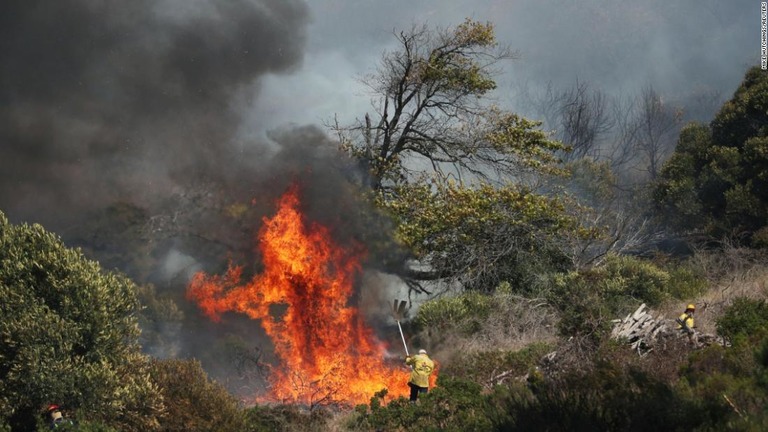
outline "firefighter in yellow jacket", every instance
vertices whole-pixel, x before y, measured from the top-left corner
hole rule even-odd
[[[695,304],[688,304],[684,313],[678,317],[676,321],[678,325],[678,329],[687,335],[691,343],[698,345],[696,336],[694,328],[694,322]]]
[[[419,393],[427,393],[429,386],[429,379],[435,367],[434,362],[428,356],[426,350],[420,349],[418,355],[405,357],[405,363],[413,368],[412,370],[408,384],[411,390],[410,393],[410,401],[414,402],[417,400]]]

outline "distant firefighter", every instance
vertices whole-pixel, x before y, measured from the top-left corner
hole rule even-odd
[[[694,322],[695,304],[688,304],[684,313],[679,316],[676,321],[678,325],[678,330],[679,330],[688,336],[689,340],[695,345],[697,345],[696,335]]]
[[[56,429],[64,425],[70,425],[74,423],[70,420],[65,418],[62,413],[59,405],[52,404],[48,406],[47,410],[49,418],[49,423],[50,429]]]

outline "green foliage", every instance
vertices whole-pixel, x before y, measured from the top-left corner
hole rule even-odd
[[[768,125],[765,121],[768,116],[768,73],[757,67],[753,67],[746,74],[743,81],[735,93],[732,99],[726,102],[712,122],[713,136],[716,141],[722,145],[732,147],[739,147],[749,138],[755,136],[768,136]]]
[[[740,337],[744,338],[768,333],[768,303],[764,300],[757,300],[741,297],[734,299],[732,306],[728,307],[722,316],[717,319],[716,327],[718,334],[722,336],[728,340],[733,341]]]
[[[379,71],[365,80],[380,98],[379,112],[373,120],[366,114],[365,124],[334,128],[341,138],[342,148],[361,161],[371,171],[373,188],[377,190],[407,181],[410,173],[407,161],[422,157],[431,164],[435,172],[441,173],[443,164],[483,178],[483,166],[493,171],[509,173],[521,167],[548,170],[556,161],[553,153],[565,146],[552,140],[538,128],[540,124],[499,109],[482,98],[497,87],[494,78],[497,62],[514,57],[509,50],[497,44],[493,25],[467,19],[464,23],[445,29],[429,29],[425,26],[397,33],[400,49],[384,54]]]
[[[376,398],[372,398],[369,411],[362,405],[355,410],[356,415],[349,422],[347,426],[350,430],[366,431],[371,430],[434,431],[485,431],[494,429],[489,413],[488,398],[481,393],[481,387],[475,383],[441,376],[438,381],[438,386],[422,397],[414,404],[402,397],[392,401],[384,407]]]
[[[444,297],[425,302],[419,309],[415,322],[422,327],[438,331],[448,328],[470,334],[477,331],[482,321],[487,317],[492,305],[493,297],[477,292],[468,292],[452,297]]]
[[[567,234],[589,236],[591,232],[580,227],[577,218],[566,210],[566,201],[556,198],[548,198],[534,193],[526,188],[513,185],[497,186],[483,183],[471,188],[448,182],[435,188],[425,183],[396,187],[396,199],[380,199],[379,204],[388,210],[397,223],[396,235],[423,263],[430,265],[432,277],[457,278],[466,288],[489,291],[503,281],[508,281],[520,291],[524,291],[539,274],[567,269],[571,262],[560,249],[559,238]]]
[[[705,276],[701,270],[686,263],[677,263],[665,267],[669,275],[666,291],[674,298],[680,300],[686,300],[691,299],[706,292],[709,286]]]
[[[610,256],[606,261],[604,270],[610,285],[618,288],[623,285],[620,293],[646,303],[650,306],[657,306],[668,298],[667,285],[669,281],[669,274],[651,263],[630,256]],[[615,285],[611,282],[615,281]]]
[[[333,123],[344,150],[360,161],[370,174],[369,182],[379,208],[385,209],[396,222],[396,237],[425,270],[407,272],[409,287],[428,291],[423,284],[439,280],[458,282],[470,289],[489,291],[504,279],[523,290],[537,274],[568,267],[569,259],[559,248],[557,235],[574,232],[582,233],[562,200],[546,198],[528,189],[501,183],[521,180],[525,174],[562,173],[556,153],[566,148],[540,129],[540,124],[499,108],[483,97],[495,87],[496,63],[514,56],[509,50],[496,44],[493,25],[467,19],[463,24],[447,29],[414,28],[397,34],[400,49],[384,54],[379,70],[365,80],[379,97],[375,119],[367,115],[358,124],[343,127]]]
[[[764,336],[746,339],[730,348],[724,348],[718,345],[714,345],[693,353],[683,371],[683,379],[679,385],[679,392],[697,401],[698,405],[704,408],[708,415],[708,422],[714,430],[763,430],[754,426],[768,424],[768,413],[764,408],[768,402],[768,373],[760,355],[768,344],[768,340]]]
[[[293,405],[278,405],[276,406],[255,406],[246,410],[246,423],[244,428],[239,430],[250,432],[271,432],[275,431],[294,432],[312,432],[326,429],[329,417],[329,413],[321,409],[309,411]]]
[[[122,430],[154,430],[158,427],[157,418],[162,408],[160,397],[148,374],[146,360],[139,352],[138,338],[136,286],[121,274],[102,271],[98,263],[85,259],[79,251],[66,248],[58,238],[38,225],[11,225],[0,213],[0,359],[0,411],[3,417],[14,429],[29,430],[34,423],[40,408],[54,401],[78,412],[78,418],[98,420],[107,425],[119,425]]]
[[[65,432],[69,431],[74,432],[118,432],[118,429],[96,422],[76,422],[69,424],[63,424],[55,428],[55,432]],[[47,432],[51,430],[50,425],[46,423],[44,424],[40,424],[37,429],[38,432]]]
[[[602,285],[602,277],[596,272],[579,273],[573,272],[568,274],[556,275],[553,279],[553,288],[548,298],[550,302],[560,313],[560,320],[557,325],[560,334],[566,336],[588,336],[594,341],[602,340],[610,329],[610,322],[626,305],[626,301],[616,305],[619,298],[610,284]]]
[[[703,411],[694,402],[680,396],[667,384],[637,370],[623,368],[611,363],[599,363],[595,369],[587,372],[572,371],[556,379],[538,379],[531,383],[528,391],[510,392],[495,403],[505,415],[497,426],[497,430],[684,430],[694,429],[703,423],[702,418]]]
[[[730,101],[726,102],[710,125],[692,124],[683,129],[674,154],[663,168],[658,182],[654,187],[653,195],[657,209],[671,225],[681,231],[701,231],[714,236],[732,236],[739,240],[750,239],[753,234],[768,225],[768,115],[765,107],[768,100],[768,74],[758,68],[752,68],[746,75],[745,79]]]
[[[153,381],[157,384],[165,402],[166,408],[162,421],[162,430],[167,431],[185,431],[244,430],[244,419],[243,412],[237,400],[221,385],[209,379],[198,361],[190,360],[156,360],[152,361],[150,370]]]
[[[141,333],[139,341],[144,350],[155,356],[168,357],[176,354],[172,348],[175,344],[168,335],[176,335],[181,326],[184,315],[172,298],[162,295],[158,295],[156,288],[151,283],[137,287],[137,294],[141,307],[138,317]]]
[[[448,41],[456,49],[436,49],[430,52],[428,58],[418,64],[419,77],[423,83],[432,86],[435,91],[453,92],[462,93],[467,92],[479,96],[484,94],[496,88],[496,84],[488,71],[482,69],[479,63],[472,61],[473,50],[481,50],[493,48],[497,45],[493,25],[489,23],[480,23],[468,19],[463,23],[457,26],[450,35]]]

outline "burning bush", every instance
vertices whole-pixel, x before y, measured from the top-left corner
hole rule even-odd
[[[298,187],[294,186],[279,200],[275,217],[265,219],[258,235],[258,246],[263,258],[264,271],[248,281],[243,280],[243,267],[231,266],[225,275],[220,276],[197,273],[189,286],[188,297],[198,303],[203,312],[214,321],[220,320],[223,312],[232,311],[245,314],[252,319],[258,320],[274,344],[279,366],[272,369],[269,391],[264,400],[301,403],[312,407],[333,404],[348,405],[365,401],[378,391],[387,387],[393,394],[406,394],[407,374],[384,361],[386,347],[364,323],[358,309],[350,304],[355,278],[360,269],[364,253],[361,247],[354,245],[345,249],[331,239],[328,228],[316,223],[308,225],[300,208]]]

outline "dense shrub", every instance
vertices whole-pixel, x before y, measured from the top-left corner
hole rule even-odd
[[[69,424],[64,424],[56,427],[55,432],[117,432],[120,430],[95,422],[76,422]],[[38,427],[37,432],[49,432],[51,429],[49,424],[45,424]]]
[[[605,275],[605,283],[615,287],[611,294],[627,296],[646,303],[650,306],[657,306],[670,297],[667,288],[670,278],[669,274],[662,269],[647,261],[628,256],[619,256],[611,255],[606,261],[603,271]]]
[[[478,330],[483,319],[487,317],[493,305],[492,296],[473,291],[469,291],[453,297],[444,297],[426,302],[420,307],[416,319],[416,323],[423,328],[427,328],[439,330],[449,328],[458,330],[469,335]]]
[[[247,432],[271,432],[275,431],[290,432],[312,432],[326,430],[329,419],[329,412],[322,409],[309,410],[293,405],[278,405],[274,406],[255,406],[247,409],[244,429],[240,430]]]
[[[693,353],[689,358],[688,364],[683,368],[683,379],[678,386],[680,393],[694,399],[709,415],[708,421],[714,429],[743,430],[765,430],[754,426],[760,424],[768,424],[768,413],[764,408],[768,402],[768,375],[762,355],[768,344],[767,338],[752,337],[750,341],[742,339],[745,343],[740,343],[728,348],[715,345]]]
[[[718,334],[733,342],[736,338],[762,334],[768,332],[768,303],[764,300],[755,300],[741,297],[735,299],[733,303],[717,321],[716,327]]]
[[[597,367],[586,372],[571,371],[555,379],[542,378],[531,382],[529,392],[511,392],[498,407],[507,413],[505,420],[496,425],[497,430],[639,430],[690,430],[703,423],[699,409],[694,402],[681,397],[666,383],[655,379],[650,375],[631,368],[624,368],[620,365],[599,361]]]
[[[708,285],[706,278],[703,271],[685,263],[680,263],[667,266],[667,270],[669,274],[669,278],[666,291],[674,298],[680,300],[686,300],[694,298],[706,292]]]
[[[67,248],[58,237],[46,231],[40,225],[11,225],[0,212],[0,369],[0,418],[15,430],[28,431],[34,429],[42,410],[49,403],[63,404],[77,414],[80,420],[96,420],[126,431],[149,431],[158,428],[157,418],[162,409],[161,398],[148,373],[146,357],[140,353],[137,341],[139,330],[136,319],[138,306],[135,284],[121,274],[103,271],[98,263],[85,259],[80,251]]]
[[[747,72],[743,81],[730,100],[725,103],[709,125],[693,124],[686,126],[681,132],[675,151],[665,164],[653,188],[653,196],[657,214],[661,215],[669,225],[682,232],[699,231],[717,238],[729,236],[740,243],[749,243],[752,234],[765,229],[768,212],[768,178],[765,174],[768,164],[768,110],[768,74],[754,66]],[[765,244],[765,234],[764,230],[756,240],[756,245]]]
[[[623,286],[622,281],[608,279],[604,273],[596,270],[579,273],[573,272],[568,274],[558,275],[553,278],[553,288],[548,298],[560,313],[560,320],[557,325],[559,333],[564,336],[573,336],[586,337],[594,341],[602,340],[610,330],[611,324],[610,320],[627,311],[634,302],[629,296],[623,295]]]
[[[448,431],[465,432],[494,430],[489,409],[488,396],[482,394],[480,385],[467,381],[441,376],[436,387],[414,404],[402,397],[392,401],[386,406],[382,406],[379,397],[373,397],[369,406],[361,405],[356,408],[356,415],[351,418],[347,424],[348,430],[363,431],[393,430],[406,431]]]
[[[166,408],[166,412],[161,421],[162,431],[208,431],[219,430],[235,431],[244,430],[244,418],[243,411],[236,399],[219,384],[210,380],[198,361],[190,360],[168,359],[170,360],[152,360],[151,374],[153,381],[159,386]]]

